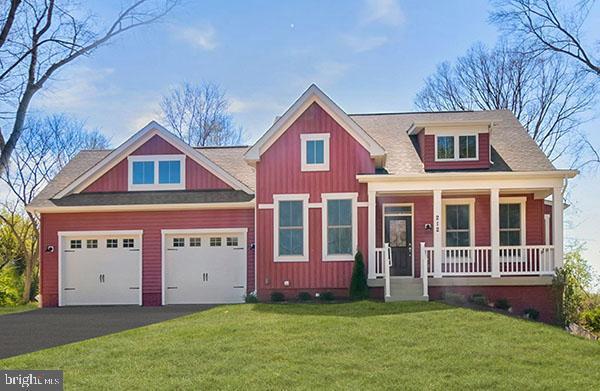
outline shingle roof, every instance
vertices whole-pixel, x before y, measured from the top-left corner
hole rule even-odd
[[[511,112],[507,110],[492,110],[488,111],[460,112],[430,112],[408,113],[372,114],[353,114],[349,116],[385,147],[387,154],[385,167],[390,174],[415,173],[424,173],[423,165],[407,131],[414,122],[438,121],[494,121],[495,125],[491,133],[490,143],[493,149],[492,160],[496,163],[490,170],[519,171],[540,171],[555,170],[553,165]]]
[[[199,150],[212,161],[227,171],[237,179],[253,190],[255,190],[255,168],[247,164],[243,157],[245,153],[250,147],[246,146],[235,146],[233,147],[203,147],[195,148]]]

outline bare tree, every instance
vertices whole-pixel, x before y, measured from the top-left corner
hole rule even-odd
[[[202,83],[195,85],[188,83],[182,85],[172,90],[169,94],[164,96],[161,102],[162,116],[168,128],[188,144],[194,146],[219,146],[240,144],[242,136],[242,129],[234,124],[232,116],[229,112],[229,103],[224,94],[218,86],[212,83]]]
[[[573,153],[584,147],[586,141],[579,129],[580,125],[587,119],[587,113],[594,105],[596,90],[595,84],[589,81],[585,72],[574,70],[566,65],[560,58],[549,58],[545,56],[531,56],[519,50],[512,50],[505,42],[492,49],[488,49],[481,44],[477,44],[453,64],[446,62],[440,65],[435,73],[426,79],[425,87],[416,95],[415,105],[422,110],[482,110],[505,109],[511,110],[524,126],[532,137],[553,161],[566,153]]]
[[[8,165],[11,155],[22,133],[30,103],[35,95],[55,73],[79,57],[89,55],[97,49],[127,31],[158,21],[176,5],[177,0],[134,0],[120,11],[113,21],[105,27],[97,27],[97,19],[80,8],[78,3],[68,0],[6,0],[0,7],[0,88],[0,99],[10,107],[10,134],[0,133],[0,175]]]
[[[24,206],[31,202],[40,190],[82,149],[98,149],[107,148],[109,144],[107,139],[99,132],[86,130],[83,122],[68,117],[64,115],[52,115],[44,118],[32,118],[27,122],[20,140],[13,154],[11,162],[0,178],[7,186],[10,192],[10,197],[4,204],[5,214],[0,214],[0,220],[12,230],[23,255],[24,266],[23,277],[23,301],[28,302],[34,273],[38,265],[39,225],[37,218],[33,213],[24,210]],[[26,225],[17,216],[24,213]]]
[[[495,0],[496,9],[491,15],[491,20],[497,24],[512,36],[525,43],[525,48],[534,53],[543,53],[548,52],[557,53],[575,60],[586,70],[600,77],[600,40],[586,44],[584,40],[584,26],[589,14],[596,2],[592,0],[582,0],[568,4],[565,2],[561,3],[551,0]]]

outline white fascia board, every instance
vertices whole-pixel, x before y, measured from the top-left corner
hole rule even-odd
[[[102,212],[122,212],[145,211],[160,211],[183,210],[209,210],[232,209],[255,209],[255,201],[249,201],[247,202],[213,203],[193,204],[157,204],[135,205],[110,205],[88,206],[62,206],[42,207],[38,208],[34,207],[27,207],[26,210],[30,212],[47,214],[56,213],[79,213]]]
[[[427,121],[413,122],[407,131],[408,135],[413,135],[419,133],[423,129],[427,127],[450,127],[467,126],[471,127],[478,126],[486,126],[490,127],[502,121],[494,119],[488,120],[453,120],[445,121],[437,120]]]
[[[473,179],[502,179],[525,178],[537,179],[538,178],[572,178],[580,173],[576,170],[554,170],[552,171],[521,171],[499,172],[446,172],[424,173],[408,173],[400,175],[391,175],[387,174],[379,175],[361,174],[355,176],[360,183],[383,182],[423,181],[433,181]]]

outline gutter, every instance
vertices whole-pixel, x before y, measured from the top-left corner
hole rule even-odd
[[[27,211],[38,214],[44,213],[48,214],[53,213],[78,213],[101,212],[122,212],[145,211],[161,211],[184,210],[212,210],[235,209],[255,209],[255,200],[244,202],[214,203],[204,203],[200,204],[196,203],[190,204],[155,204],[121,205],[102,205],[80,206],[51,206],[45,207],[25,206]]]

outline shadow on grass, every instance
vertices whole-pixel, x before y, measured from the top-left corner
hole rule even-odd
[[[386,303],[366,300],[358,302],[330,303],[296,303],[258,304],[254,305],[253,311],[268,313],[272,313],[290,315],[334,316],[357,317],[364,317],[388,315],[397,315],[415,313],[438,311],[456,310],[458,308],[437,302],[398,302]]]

